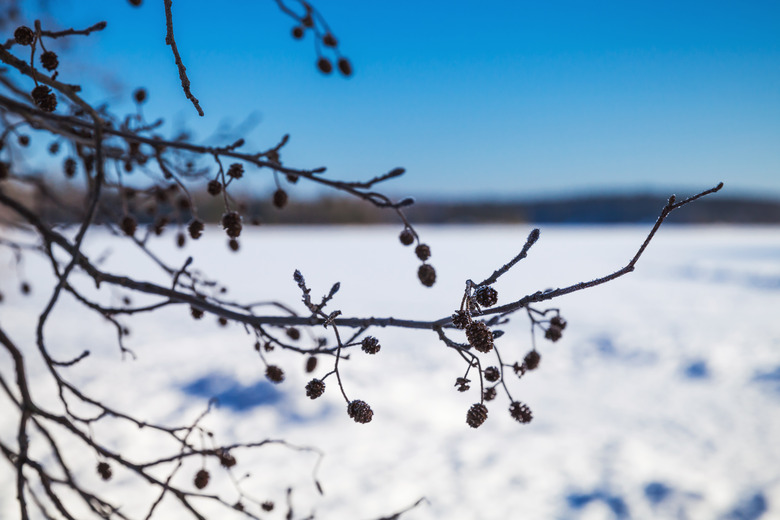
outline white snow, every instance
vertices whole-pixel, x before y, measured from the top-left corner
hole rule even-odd
[[[465,424],[466,410],[480,398],[477,380],[468,393],[456,392],[454,382],[465,370],[464,361],[429,332],[388,328],[371,330],[383,347],[374,357],[353,348],[341,371],[348,397],[368,401],[376,415],[369,425],[356,424],[346,415],[346,405],[331,376],[324,396],[312,402],[303,392],[306,381],[331,369],[324,355],[314,375],[303,373],[304,357],[276,350],[265,357],[285,370],[287,380],[274,388],[276,403],[238,411],[222,405],[204,421],[221,443],[275,439],[317,448],[325,454],[317,473],[326,494],[318,495],[310,477],[318,456],[276,446],[236,451],[235,476],[251,473],[241,486],[255,497],[278,503],[268,518],[283,518],[285,488],[292,485],[297,515],[315,511],[318,518],[375,518],[400,510],[424,496],[429,501],[401,517],[407,519],[780,518],[780,229],[774,227],[678,227],[665,225],[639,262],[636,271],[612,282],[550,302],[569,322],[562,339],[554,344],[537,336],[541,366],[520,380],[506,376],[512,396],[533,408],[534,421],[521,426],[508,415],[508,398],[500,391],[483,426],[474,431]],[[153,249],[177,267],[191,254],[196,268],[229,286],[228,297],[240,302],[277,300],[304,312],[292,272],[301,269],[316,301],[338,280],[342,288],[329,307],[346,315],[427,319],[443,318],[459,306],[466,278],[479,282],[519,252],[531,227],[517,226],[420,227],[421,240],[430,245],[438,282],[429,290],[415,279],[419,260],[397,241],[398,227],[263,227],[244,230],[239,254],[228,251],[224,235],[214,227],[185,250],[175,249],[171,232],[154,242]],[[188,424],[204,409],[209,398],[185,393],[183,387],[215,373],[238,389],[264,381],[264,367],[253,348],[254,340],[239,324],[220,328],[212,315],[195,322],[184,304],[123,321],[132,331],[126,342],[139,358],[122,361],[113,327],[64,296],[45,331],[51,353],[64,361],[89,348],[92,356],[63,372],[87,392],[124,411],[169,424]],[[650,227],[545,227],[530,254],[495,284],[501,305],[538,290],[591,280],[626,265]],[[21,277],[33,283],[32,297],[18,294],[19,277],[8,250],[0,250],[0,326],[24,350],[37,400],[57,411],[56,392],[35,352],[33,326],[52,288],[51,266],[26,254]],[[96,458],[69,435],[60,436],[80,480],[139,515],[157,495],[119,467],[108,484],[95,475]],[[86,249],[94,257],[111,249],[102,268],[164,283],[167,279],[119,240],[92,231]],[[149,432],[108,422],[93,429],[107,444],[131,458],[176,448]],[[517,312],[496,343],[505,362],[520,360],[530,348],[529,321]],[[0,460],[0,519],[18,517],[12,466]],[[0,439],[15,446],[16,413],[6,399],[0,400]],[[213,479],[208,490],[236,500],[225,471],[208,460]],[[187,487],[201,461],[193,459],[176,478]],[[9,355],[0,353],[0,372],[9,383],[14,380]],[[100,298],[118,303],[124,292],[102,289]],[[158,518],[189,518],[163,506]],[[484,365],[496,364],[493,353],[481,355]],[[331,331],[312,331],[334,343]],[[155,299],[132,296],[134,305]],[[35,454],[44,451],[34,435]]]

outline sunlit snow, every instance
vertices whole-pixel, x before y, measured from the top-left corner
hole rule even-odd
[[[331,519],[377,518],[404,508],[424,496],[428,501],[402,517],[410,519],[766,519],[780,517],[780,233],[777,227],[663,227],[632,273],[608,284],[550,301],[569,322],[562,339],[553,344],[538,336],[541,366],[521,379],[506,377],[513,396],[531,406],[535,419],[525,426],[510,418],[506,394],[489,403],[489,419],[476,431],[465,424],[466,410],[479,399],[479,384],[464,394],[456,391],[453,383],[466,370],[462,359],[431,332],[371,328],[383,347],[374,357],[355,349],[340,368],[348,398],[366,400],[376,413],[371,424],[356,424],[347,416],[345,402],[331,377],[324,396],[312,402],[304,393],[305,382],[330,370],[332,363],[324,355],[313,375],[304,373],[305,357],[276,349],[265,357],[285,370],[286,379],[280,386],[268,383],[252,337],[238,324],[220,327],[212,315],[193,321],[188,306],[180,305],[122,321],[131,331],[126,344],[138,357],[122,360],[113,327],[64,296],[56,307],[45,337],[55,357],[69,360],[87,348],[92,355],[62,372],[87,392],[124,411],[168,424],[188,424],[216,397],[220,405],[204,421],[221,443],[283,438],[296,445],[314,447],[325,454],[316,472],[325,492],[320,497],[312,480],[318,455],[275,446],[236,451],[235,475],[252,474],[241,485],[250,495],[284,504],[285,488],[292,486],[297,515]],[[304,312],[292,273],[300,268],[317,299],[339,280],[341,288],[329,308],[345,315],[429,319],[445,317],[459,307],[466,279],[482,280],[520,251],[530,226],[421,227],[421,239],[431,247],[438,280],[431,290],[418,284],[414,252],[398,243],[396,227],[287,228],[276,227],[245,229],[239,254],[229,252],[224,235],[214,227],[184,250],[176,249],[171,232],[153,243],[152,249],[178,267],[192,254],[196,269],[228,286],[227,297],[243,303],[275,299]],[[591,280],[625,266],[645,237],[647,226],[603,227],[545,227],[529,255],[495,284],[501,305],[533,292]],[[34,323],[52,288],[50,265],[29,255],[17,269],[7,249],[0,250],[0,325],[24,351],[37,400],[57,410],[56,392],[34,351]],[[111,481],[103,483],[95,473],[96,456],[64,434],[61,441],[82,482],[139,516],[158,495],[118,466]],[[102,231],[90,233],[86,245],[90,257],[106,256],[101,268],[169,284],[152,263]],[[177,449],[172,444],[157,445],[153,434],[108,421],[95,427],[94,434],[130,458]],[[530,348],[529,323],[523,313],[516,313],[496,343],[505,362],[520,360]],[[17,518],[13,467],[0,462],[0,518]],[[7,400],[0,401],[0,438],[15,447],[16,412]],[[208,460],[213,479],[208,490],[236,500],[225,470]],[[317,329],[295,344],[308,347],[321,335],[333,343],[332,331]],[[186,487],[201,462],[193,460],[177,481]],[[9,355],[2,353],[0,371],[7,381],[14,381]],[[118,305],[125,292],[104,289],[99,297]],[[171,500],[155,517],[178,519]],[[17,290],[22,279],[32,283],[32,296],[24,297]],[[156,301],[130,294],[134,304]],[[482,355],[487,364],[497,364],[492,353]],[[283,518],[281,507],[266,517]],[[76,274],[82,287],[90,281]],[[271,306],[255,311],[276,313]]]

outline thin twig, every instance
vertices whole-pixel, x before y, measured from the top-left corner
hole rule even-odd
[[[186,73],[186,69],[180,55],[175,41],[173,32],[172,9],[172,0],[164,0],[166,19],[166,44],[171,47],[179,73],[180,80],[186,97],[191,101],[200,116],[204,116],[204,112],[200,106],[197,98],[192,93],[190,87],[190,81]]]
[[[483,286],[492,284],[503,274],[513,267],[519,261],[527,257],[528,252],[538,239],[540,235],[540,230],[537,228],[532,230],[528,237],[524,246],[519,254],[509,262],[494,272],[490,277],[486,279],[478,285]]]
[[[102,21],[82,30],[77,30],[73,28],[60,31],[41,31],[41,35],[46,37],[53,38],[75,35],[89,35],[94,32],[104,30],[107,26],[107,21]]]

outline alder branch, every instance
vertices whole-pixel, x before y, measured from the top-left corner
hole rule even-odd
[[[87,35],[107,27],[104,21],[82,30],[46,31],[37,20],[34,31],[28,28],[0,48],[0,59],[11,71],[0,71],[0,155],[9,159],[0,161],[0,206],[9,210],[8,223],[25,237],[34,235],[38,242],[0,236],[0,247],[13,251],[18,272],[24,255],[37,254],[48,260],[53,281],[35,327],[35,343],[22,350],[0,326],[0,346],[11,356],[13,379],[0,372],[1,393],[13,409],[14,440],[0,440],[0,451],[13,469],[20,517],[26,520],[35,509],[45,516],[76,517],[60,496],[63,491],[73,492],[93,516],[127,518],[120,508],[79,483],[63,452],[60,435],[71,435],[78,444],[77,455],[92,454],[99,460],[96,471],[106,481],[117,467],[156,490],[146,517],[151,518],[163,500],[172,497],[189,516],[200,519],[203,500],[250,518],[262,518],[268,505],[250,497],[230,469],[237,463],[233,453],[275,445],[318,454],[311,478],[319,493],[323,492],[316,472],[323,454],[315,449],[273,439],[219,443],[205,425],[212,403],[190,423],[173,426],[152,422],[133,410],[120,409],[72,382],[67,368],[94,362],[89,350],[58,357],[59,339],[49,330],[65,293],[92,316],[104,318],[115,331],[121,355],[132,352],[124,344],[131,318],[174,305],[187,306],[194,320],[207,315],[244,326],[271,383],[282,383],[285,371],[271,358],[274,348],[306,356],[308,373],[320,359],[332,364],[327,374],[306,384],[306,395],[315,400],[325,393],[325,380],[334,376],[348,416],[358,423],[370,423],[374,412],[366,402],[348,397],[350,354],[358,349],[371,356],[380,351],[380,341],[369,332],[386,327],[433,331],[446,352],[456,354],[465,365],[454,385],[458,392],[468,391],[473,380],[479,397],[466,414],[467,425],[477,428],[487,419],[487,405],[501,391],[510,402],[509,414],[521,424],[532,421],[531,408],[512,397],[511,376],[522,378],[539,366],[536,333],[557,342],[567,324],[557,308],[538,309],[534,305],[611,281],[632,271],[669,213],[722,188],[722,184],[679,202],[672,196],[627,266],[599,278],[558,289],[531,293],[499,306],[494,283],[526,257],[540,235],[535,228],[517,255],[477,285],[469,278],[459,308],[450,316],[434,319],[358,316],[339,306],[338,280],[318,301],[298,270],[293,276],[303,298],[295,305],[264,296],[245,303],[224,297],[219,282],[195,269],[192,256],[182,264],[169,264],[149,247],[168,224],[186,225],[191,240],[197,240],[206,231],[195,204],[199,183],[208,181],[205,191],[225,206],[221,222],[232,249],[237,250],[244,212],[234,196],[242,177],[256,170],[271,174],[276,188],[272,203],[282,211],[289,197],[279,180],[294,184],[303,179],[394,211],[404,227],[398,238],[421,262],[417,276],[427,288],[436,282],[430,246],[424,243],[402,210],[415,202],[410,196],[396,201],[379,191],[384,182],[404,175],[402,167],[355,182],[325,176],[326,168],[298,169],[282,163],[289,135],[253,153],[243,137],[221,146],[196,145],[185,132],[168,139],[156,134],[164,120],[145,120],[141,107],[147,92],[139,88],[134,94],[136,113],[117,115],[80,97],[80,87],[58,81],[57,62],[44,47],[43,39]],[[133,247],[133,253],[150,258],[166,279],[158,283],[101,268],[102,257],[92,258],[84,250],[85,237],[100,226]],[[277,7],[297,24],[291,32],[296,40],[312,33],[320,71],[328,75],[333,67],[325,52],[335,57],[340,73],[351,76],[352,66],[340,53],[336,39],[321,14],[306,1],[298,2],[300,13],[287,2],[276,0]],[[69,149],[62,168],[66,177],[84,183],[77,199],[64,197],[48,176],[31,174],[20,159],[31,153],[26,128],[54,137],[48,152],[56,156],[61,144]],[[109,423],[175,446],[135,460],[93,433],[93,425]],[[522,308],[530,323],[531,349],[521,360],[510,347],[496,343]],[[36,386],[28,379],[26,355],[46,365],[45,384],[57,386],[57,399],[49,410],[39,404]],[[173,35],[172,0],[165,0],[166,42],[171,47],[185,94],[202,116]],[[238,502],[202,491],[208,483],[207,459],[224,467]],[[67,238],[57,219],[46,216],[36,198],[60,209],[77,223],[75,236]],[[150,296],[152,301],[134,307],[126,296],[123,305],[100,303],[107,290],[112,299],[117,293]],[[186,464],[199,459],[204,463],[191,482],[197,492],[179,483]],[[154,222],[142,233],[136,233],[142,204],[152,204]],[[146,185],[127,186],[124,176],[138,169],[149,178]],[[382,519],[395,519],[426,501],[422,498],[409,507]],[[287,492],[287,515],[293,518],[292,489]],[[175,239],[184,248],[186,237],[181,230]],[[33,194],[32,203],[21,196],[24,189]],[[98,295],[81,288],[88,281]],[[20,289],[24,295],[31,291],[26,281]],[[171,211],[155,213],[163,205]]]
[[[53,38],[58,38],[67,36],[80,35],[88,36],[94,32],[103,31],[107,26],[107,22],[101,21],[85,29],[79,30],[72,28],[60,31],[41,31],[42,36]]]
[[[172,5],[172,0],[164,0],[164,4],[166,19],[166,36],[165,40],[166,44],[170,46],[174,56],[175,63],[178,69],[180,81],[186,97],[190,100],[201,117],[205,115],[201,107],[197,98],[192,94],[190,81],[186,73],[186,69],[180,56],[173,32]]]
[[[509,262],[497,270],[488,278],[478,284],[482,286],[489,285],[495,282],[502,275],[507,272],[519,261],[527,257],[528,252],[535,243],[539,239],[540,233],[539,229],[534,229],[529,235],[525,244],[518,255]]]

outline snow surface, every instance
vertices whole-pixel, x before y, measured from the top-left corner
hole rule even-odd
[[[219,326],[212,315],[195,322],[182,304],[123,322],[132,330],[127,342],[139,359],[122,361],[113,328],[65,297],[56,308],[46,334],[49,347],[60,359],[71,359],[87,347],[93,355],[63,372],[86,391],[123,410],[168,424],[188,424],[206,407],[209,397],[219,396],[221,404],[205,421],[220,443],[282,438],[296,445],[316,447],[325,454],[316,472],[326,494],[319,496],[311,479],[318,455],[275,446],[236,451],[235,476],[251,473],[241,484],[251,495],[280,505],[266,518],[283,518],[285,489],[292,485],[297,515],[329,519],[376,518],[402,509],[424,496],[428,501],[402,517],[406,519],[780,519],[780,229],[774,227],[663,227],[632,273],[608,284],[553,300],[569,324],[557,344],[537,338],[542,360],[539,369],[520,380],[507,376],[513,396],[533,408],[534,422],[522,426],[509,417],[507,397],[500,392],[484,425],[475,431],[465,424],[465,412],[478,398],[478,384],[462,394],[452,386],[465,369],[462,359],[431,332],[372,328],[383,349],[373,357],[356,350],[340,368],[349,398],[368,401],[376,415],[369,425],[354,424],[331,377],[324,397],[312,402],[302,389],[312,375],[303,373],[304,357],[276,350],[266,358],[284,369],[288,379],[278,387],[267,383],[251,337],[240,325]],[[342,286],[331,307],[347,315],[427,319],[443,318],[459,306],[465,279],[482,280],[518,252],[531,228],[527,226],[421,227],[421,238],[431,246],[438,279],[432,290],[418,284],[414,252],[397,243],[397,227],[276,227],[245,229],[239,254],[228,252],[223,234],[213,228],[183,251],[175,248],[169,232],[152,248],[177,266],[193,254],[196,268],[228,285],[230,298],[243,302],[277,299],[303,311],[292,270],[301,269],[316,299],[338,280]],[[648,227],[545,227],[530,255],[496,283],[500,305],[532,292],[593,279],[625,266],[644,238]],[[34,353],[33,326],[52,286],[49,265],[28,255],[18,270],[7,250],[0,251],[0,325],[24,351],[38,402],[57,410],[56,392]],[[95,475],[96,458],[65,434],[61,440],[82,481],[139,515],[157,496],[120,467],[106,484]],[[87,249],[93,259],[105,253],[103,268],[165,282],[153,265],[101,231],[88,234]],[[107,443],[130,458],[165,450],[151,433],[106,422],[93,429]],[[530,349],[529,320],[518,312],[496,342],[505,361],[520,359]],[[18,518],[11,466],[0,460],[0,518]],[[0,438],[14,446],[16,411],[0,399]],[[213,479],[208,489],[235,501],[226,472],[208,460]],[[193,460],[177,481],[185,487],[201,463]],[[13,382],[10,357],[0,353],[0,373]],[[99,297],[118,304],[124,292],[104,289]],[[33,296],[24,297],[17,291],[21,279],[32,282]],[[155,518],[190,518],[164,506]],[[313,376],[323,376],[330,368],[324,356]],[[333,339],[329,331],[315,330],[312,335]],[[496,364],[492,353],[483,356],[485,364]],[[131,295],[134,304],[155,301]]]

